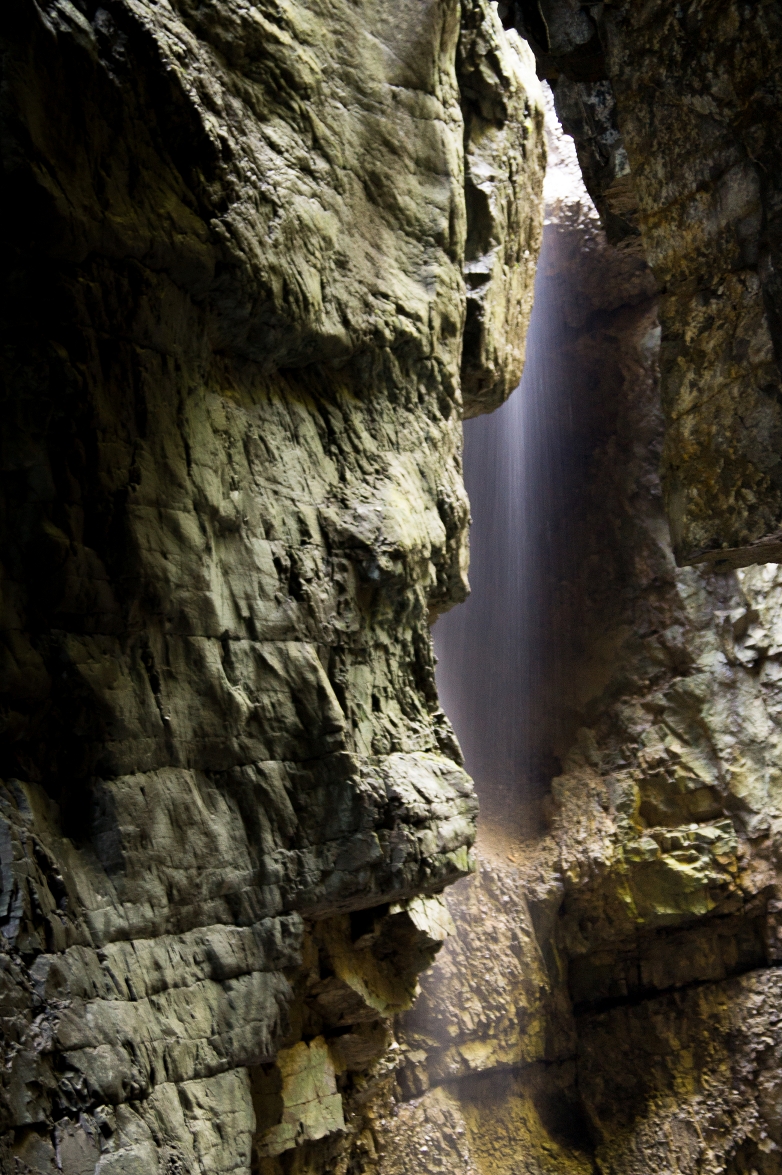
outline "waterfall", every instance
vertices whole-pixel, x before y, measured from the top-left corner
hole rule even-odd
[[[556,756],[567,720],[566,646],[575,639],[567,598],[567,570],[577,556],[578,540],[573,524],[589,448],[589,394],[572,348],[573,330],[568,328],[556,216],[547,216],[527,343],[526,364],[520,386],[497,412],[464,422],[464,474],[472,512],[470,581],[473,592],[467,602],[441,617],[433,629],[440,699],[455,729],[480,796],[485,819],[515,820],[517,832],[536,832],[538,802],[559,766]],[[552,131],[547,193],[549,209],[591,203],[582,185],[570,139],[564,140],[556,123]]]

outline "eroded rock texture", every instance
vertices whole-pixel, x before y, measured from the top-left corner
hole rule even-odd
[[[569,573],[550,577],[549,612],[539,623],[558,633],[559,668],[540,660],[541,692],[553,674],[558,688],[558,721],[540,727],[540,760],[558,756],[561,769],[540,799],[538,830],[522,839],[513,831],[512,795],[484,780],[478,872],[446,895],[457,929],[422,980],[422,997],[397,1019],[400,1046],[396,1116],[385,1113],[376,1126],[382,1175],[408,1171],[469,1172],[471,1175],[776,1175],[782,1162],[782,782],[779,775],[782,598],[778,565],[721,574],[675,566],[657,470],[662,444],[655,281],[633,252],[611,247],[584,203],[560,198],[549,210],[540,277],[556,288],[564,314],[561,344],[573,376],[572,396],[551,400],[551,412],[561,412],[574,460],[585,459],[584,479],[565,507],[573,526],[552,517],[550,533],[568,535]],[[518,792],[535,809],[535,780],[519,764]],[[517,826],[534,830],[534,811]]]
[[[177,1175],[195,1173],[563,1175],[777,1175],[782,1144],[779,1038],[782,588],[779,566],[742,567],[782,555],[778,420],[779,5],[583,3],[572,0],[254,0],[10,0],[2,19],[3,278],[2,749],[0,800],[3,1062],[0,1164],[17,1175]],[[547,618],[556,683],[542,662],[540,696],[557,714],[540,725],[538,763],[560,763],[544,796],[531,792],[523,846],[509,832],[509,794],[488,794],[480,870],[471,878],[476,798],[436,692],[429,623],[466,595],[468,507],[461,480],[461,419],[496,408],[519,380],[541,230],[542,98],[529,45],[554,92],[606,233],[583,202],[552,205],[543,277],[558,294],[564,358],[576,374],[566,418],[586,487],[570,504],[568,574],[551,576]],[[678,561],[740,569],[716,576]]]
[[[3,324],[2,863],[3,1169],[16,1172],[207,1172],[345,1169],[361,1152],[361,1075],[388,1046],[387,1017],[407,1006],[449,923],[438,892],[469,871],[476,803],[447,720],[438,708],[428,621],[466,595],[468,507],[461,480],[461,363],[473,412],[501,401],[519,379],[540,229],[544,156],[540,91],[529,50],[482,0],[370,3],[13,0],[2,12],[2,139],[6,299]],[[463,349],[468,293],[472,339]]]
[[[737,0],[638,3],[613,0],[598,5],[572,0],[506,0],[500,5],[505,21],[521,29],[535,47],[542,74],[551,80],[564,126],[575,136],[587,184],[614,242],[643,251],[662,290],[660,306],[662,396],[667,426],[663,482],[675,553],[679,563],[715,562],[734,567],[781,558],[782,494],[780,391],[780,244],[782,185],[778,147],[782,114],[782,14],[775,0],[748,5]]]

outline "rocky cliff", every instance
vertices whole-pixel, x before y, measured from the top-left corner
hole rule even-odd
[[[3,379],[0,868],[1,1168],[40,1175],[400,1175],[409,1172],[778,1175],[782,1144],[780,1032],[780,570],[779,438],[779,5],[438,0],[8,0],[2,16]],[[569,402],[558,406],[584,476],[568,505],[567,573],[549,577],[540,678],[539,764],[522,825],[510,822],[507,793],[484,784],[484,822],[475,869],[475,793],[437,694],[429,624],[466,595],[468,505],[462,481],[462,420],[498,407],[519,381],[541,237],[544,103],[535,70],[549,81],[604,227],[583,200],[551,203],[541,273],[564,320],[561,360],[575,373]]]
[[[537,617],[552,655],[537,662],[537,688],[556,718],[539,724],[529,762],[559,760],[559,770],[543,790],[520,761],[516,789],[528,802],[516,818],[505,783],[481,776],[482,825],[478,840],[479,872],[445,897],[458,928],[422,981],[422,997],[397,1023],[399,1104],[378,1129],[382,1175],[418,1170],[437,1172],[634,1175],[751,1175],[777,1175],[782,1147],[781,937],[782,791],[780,784],[780,568],[775,564],[720,574],[698,568],[677,568],[666,523],[658,469],[663,440],[658,371],[660,333],[655,279],[635,252],[610,245],[586,197],[555,183],[547,215],[537,297],[562,309],[561,345],[571,380],[546,406],[559,416],[572,459],[584,472],[547,532],[565,548],[550,560],[547,607]]]
[[[440,890],[470,871],[476,802],[448,722],[438,707],[428,623],[466,594],[468,506],[461,479],[461,416],[501,402],[519,379],[541,224],[540,192],[545,159],[540,92],[530,51],[485,2],[286,3],[12,0],[2,15],[2,144],[4,223],[2,579],[2,1160],[14,1172],[218,1172],[287,1169],[306,1153],[323,1170],[348,1161],[364,1069],[387,1049],[387,1016],[407,1006],[446,929]]]
[[[782,177],[778,149],[782,103],[782,14],[775,0],[748,5],[737,0],[634,3],[630,0],[583,3],[578,0],[503,0],[499,6],[505,23],[522,31],[536,51],[540,73],[553,83],[558,112],[576,141],[586,182],[614,242],[642,251],[661,286],[661,387],[666,426],[663,484],[674,549],[679,563],[715,562],[729,568],[782,558],[781,526],[779,368]]]

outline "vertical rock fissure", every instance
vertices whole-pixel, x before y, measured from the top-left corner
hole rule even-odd
[[[657,471],[662,444],[656,282],[637,251],[609,244],[582,185],[574,154],[553,127],[546,221],[524,379],[508,405],[466,427],[465,475],[473,510],[473,594],[468,604],[437,622],[438,680],[481,798],[477,875],[446,895],[457,929],[422,980],[422,996],[399,1020],[401,1102],[387,1132],[382,1175],[410,1170],[550,1173],[777,1172],[781,1142],[780,1101],[780,844],[778,645],[779,569],[776,565],[720,575],[675,567]]]
[[[782,571],[782,498],[779,377],[780,9],[776,0],[649,0],[163,0],[9,0],[0,23],[0,158],[6,247],[2,254],[0,510],[0,1167],[21,1175],[546,1175],[778,1175],[781,1138]],[[519,392],[542,238],[545,77],[579,164],[552,123],[547,221],[525,379]],[[469,516],[463,464],[475,510],[473,600],[466,606]],[[473,771],[485,812],[476,855]],[[430,627],[441,650],[439,702]]]

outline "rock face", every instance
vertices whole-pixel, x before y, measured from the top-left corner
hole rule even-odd
[[[506,399],[518,384],[524,361],[526,334],[532,306],[535,267],[540,247],[540,221],[529,213],[539,202],[539,173],[519,156],[519,144],[529,140],[530,94],[541,92],[530,76],[531,53],[513,30],[505,38],[498,24],[487,21],[483,4],[463,2],[463,25],[459,48],[459,76],[465,119],[465,188],[467,223],[464,270],[467,300],[461,379],[465,418],[493,410]]]
[[[661,288],[661,379],[666,428],[663,483],[675,554],[679,563],[715,562],[729,567],[782,559],[782,498],[779,340],[780,336],[782,179],[778,149],[781,122],[782,14],[774,0],[748,5],[732,0],[709,3],[692,0],[674,7],[664,2],[584,4],[571,0],[513,0],[500,5],[506,22],[521,29],[536,49],[542,74],[551,80],[566,128],[575,135],[586,181],[614,241],[643,251]]]
[[[478,872],[446,895],[457,929],[422,980],[422,996],[397,1022],[399,1102],[377,1128],[381,1175],[413,1170],[494,1175],[498,1172],[713,1175],[777,1175],[782,1149],[782,1020],[780,1016],[782,789],[779,772],[782,573],[776,564],[722,574],[674,565],[657,469],[663,439],[657,368],[659,339],[654,282],[637,254],[609,246],[593,215],[554,186],[539,279],[553,286],[567,326],[560,343],[573,378],[570,419],[557,400],[549,405],[569,427],[572,458],[588,454],[579,491],[562,504],[574,525],[553,516],[549,533],[568,537],[568,575],[550,578],[550,614],[539,622],[560,630],[559,667],[540,661],[540,691],[549,697],[548,675],[559,681],[559,722],[540,727],[539,761],[559,757],[560,770],[539,802],[538,833],[519,838],[506,792],[484,780]],[[521,767],[517,787],[535,807],[535,789]]]
[[[9,0],[2,24],[3,279],[2,618],[0,841],[1,1167],[20,1175],[332,1175],[434,1172],[637,1175],[777,1175],[782,1147],[780,1033],[782,572],[764,560],[782,557],[779,391],[779,5],[501,0]],[[558,718],[540,727],[538,763],[560,763],[544,795],[531,795],[527,841],[489,820],[474,872],[475,794],[437,695],[429,623],[466,596],[468,506],[461,478],[462,420],[499,406],[520,378],[541,230],[544,110],[532,50],[555,95],[607,233],[582,202],[552,205],[543,272],[564,314],[563,356],[575,372],[570,429],[587,488],[569,503],[569,571],[551,578],[548,626],[561,687],[540,683]],[[487,791],[486,812],[501,815],[504,799]]]
[[[3,319],[2,868],[3,1168],[24,1173],[281,1171],[301,1162],[341,1171],[361,1147],[361,1076],[388,1046],[387,1017],[408,1005],[449,924],[438,892],[470,871],[476,802],[448,722],[438,707],[428,621],[466,595],[468,507],[461,480],[461,365],[472,413],[498,403],[519,380],[541,220],[542,106],[530,52],[484,2],[288,3],[14,0],[2,19],[3,214],[13,229],[3,260],[8,298]]]

